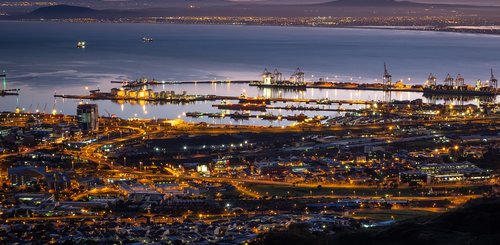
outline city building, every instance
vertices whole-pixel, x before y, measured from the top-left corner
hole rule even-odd
[[[98,130],[98,105],[96,104],[82,104],[77,106],[77,120],[79,128],[83,131],[94,131]]]

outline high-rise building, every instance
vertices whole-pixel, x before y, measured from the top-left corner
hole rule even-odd
[[[94,131],[98,130],[98,105],[96,104],[82,104],[77,106],[77,119],[79,128],[83,131]]]

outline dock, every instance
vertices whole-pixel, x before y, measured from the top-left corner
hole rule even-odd
[[[55,97],[69,99],[107,100],[117,101],[119,100],[130,101],[138,101],[161,102],[186,102],[209,101],[239,101],[243,99],[247,101],[253,101],[251,100],[262,101],[262,98],[252,98],[237,96],[202,95],[196,95],[180,94],[168,97],[150,96],[123,96],[115,95],[111,93],[96,92],[88,95],[71,95],[57,94],[53,96]],[[330,105],[336,104],[339,105],[369,105],[387,103],[385,102],[369,100],[371,101],[361,100],[343,100],[321,99],[305,99],[283,98],[265,98],[265,104],[281,102],[284,103],[303,103],[307,104]]]
[[[328,117],[324,116],[309,117],[303,114],[295,115],[281,115],[265,114],[261,114],[239,113],[239,112],[224,114],[219,114],[215,115],[214,113],[190,112],[189,112],[185,114],[187,117],[196,118],[210,117],[213,118],[229,118],[237,120],[247,120],[252,118],[255,119],[259,119],[273,121],[279,121],[284,120],[300,122],[309,121],[315,121],[317,122],[328,119]]]
[[[207,81],[209,80],[201,81],[167,81],[161,80],[163,81],[156,80],[152,79],[154,80],[146,80],[124,81],[111,81],[111,83],[119,84],[123,84],[123,87],[130,88],[135,88],[145,86],[151,86],[168,85],[191,84],[245,84],[249,84],[255,81],[247,80],[213,80]]]
[[[355,109],[337,108],[333,108],[313,107],[293,106],[278,107],[270,106],[266,107],[267,110],[282,110],[301,111],[314,111],[333,112],[356,112],[360,110]]]
[[[140,79],[135,81],[111,81],[111,83],[118,84],[123,84],[123,87],[130,88],[136,88],[146,86],[172,85],[189,84],[248,84],[249,86],[253,86],[261,88],[292,89],[299,90],[303,90],[311,88],[322,89],[354,90],[381,91],[404,92],[423,92],[423,88],[419,86],[402,88],[384,88],[375,84],[358,84],[355,86],[346,86],[341,83],[326,83],[308,82],[303,85],[305,86],[292,86],[268,84],[264,84],[255,80],[227,80],[183,81],[170,81],[148,80],[140,83]]]
[[[155,102],[178,103],[187,103],[201,101],[215,101],[220,100],[220,96],[208,95],[195,95],[182,97],[168,98],[144,97],[139,98],[135,97],[126,97],[107,95],[92,94],[90,95],[63,95],[57,94],[53,96],[57,98],[74,99],[100,100],[106,100],[117,101],[121,100],[128,101],[144,101]],[[224,100],[227,97],[223,97]]]
[[[418,86],[414,87],[394,88],[396,87],[389,88],[386,88],[378,86],[356,86],[350,87],[352,86],[332,85],[326,85],[311,83],[310,83],[306,85],[306,88],[328,89],[349,90],[359,90],[371,91],[398,92],[417,92],[421,93],[424,92],[422,87]]]

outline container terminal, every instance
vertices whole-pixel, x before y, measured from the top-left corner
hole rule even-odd
[[[498,87],[498,81],[494,75],[492,68],[491,70],[491,75],[490,79],[483,83],[481,80],[477,80],[475,86],[472,86],[465,84],[465,80],[462,75],[458,74],[458,76],[454,79],[449,73],[446,77],[443,84],[437,84],[437,78],[431,73],[424,86],[423,89],[424,94],[441,94],[458,95],[481,96],[495,96],[499,94]]]
[[[185,90],[182,94],[177,94],[173,91],[167,91],[155,92],[151,89],[132,90],[120,88],[120,89],[114,88],[109,92],[101,92],[99,89],[90,91],[90,95],[75,95],[55,94],[54,97],[73,99],[107,100],[140,101],[153,101],[174,103],[179,102],[186,103],[200,101],[224,101],[233,100],[237,101],[241,100],[246,101],[252,101],[253,98],[238,96],[201,95],[189,95]],[[233,106],[238,107],[244,104],[253,105],[265,105],[268,103],[280,102],[291,103],[312,103],[324,105],[330,105],[334,104],[345,105],[370,105],[385,102],[378,101],[356,100],[343,100],[321,99],[279,98],[269,98],[262,102],[262,98],[256,97],[255,101],[261,101],[261,103],[248,103],[228,104],[224,106],[231,107]]]
[[[306,90],[307,88],[330,89],[355,90],[383,91],[406,92],[422,92],[425,94],[440,94],[459,95],[482,96],[494,96],[500,94],[498,87],[498,82],[491,69],[491,78],[484,82],[477,80],[475,86],[465,85],[465,79],[459,74],[455,80],[448,74],[444,81],[444,84],[437,84],[437,78],[431,73],[428,79],[421,85],[407,85],[401,80],[393,82],[392,77],[384,64],[384,74],[382,83],[339,82],[335,82],[327,81],[323,78],[319,78],[319,81],[306,81],[304,72],[298,67],[288,80],[284,79],[282,73],[276,68],[273,72],[268,72],[267,67],[261,75],[261,80],[257,81],[253,80],[234,80],[190,81],[168,81],[144,78],[139,79],[132,81],[125,80],[121,81],[111,81],[111,83],[122,84],[122,88],[135,88],[159,85],[178,84],[207,84],[238,83],[261,88],[275,88],[297,90]]]

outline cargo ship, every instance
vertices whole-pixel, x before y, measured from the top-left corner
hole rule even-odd
[[[232,114],[229,116],[233,119],[248,119],[252,116],[248,113],[242,113],[236,112]]]
[[[81,41],[77,42],[77,43],[76,47],[82,49],[86,48],[86,42],[84,41]]]
[[[266,107],[268,107],[264,104],[244,103],[233,104],[221,103],[223,104],[213,105],[213,106],[219,108],[217,109],[234,110],[239,110],[258,111],[266,111]]]
[[[205,114],[200,112],[187,112],[186,115],[187,117],[198,118],[205,116]]]
[[[448,74],[444,81],[444,84],[436,84],[437,78],[432,74],[430,74],[428,79],[425,84],[423,88],[424,95],[446,95],[469,96],[495,96],[499,94],[497,87],[498,81],[495,77],[491,69],[491,78],[484,83],[480,80],[477,81],[475,86],[472,86],[465,84],[465,79],[459,74],[455,79]]]
[[[0,90],[0,96],[8,96],[12,95],[16,96],[14,95],[19,95],[19,89],[8,89],[6,90]]]

